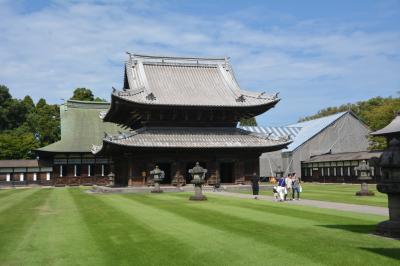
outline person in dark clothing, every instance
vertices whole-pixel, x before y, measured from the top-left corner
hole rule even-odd
[[[252,188],[254,199],[258,199],[259,189],[259,178],[255,172],[254,172],[251,179],[252,187]]]

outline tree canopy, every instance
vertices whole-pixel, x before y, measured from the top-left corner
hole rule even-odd
[[[36,105],[30,96],[26,96],[21,100],[12,97],[7,87],[0,84],[0,159],[24,159],[33,158],[34,154],[33,150],[54,142],[60,139],[60,128],[59,107],[56,105],[48,105],[44,99],[40,99]]]
[[[73,96],[69,99],[73,100],[88,101],[105,102],[107,101],[103,99],[98,97],[95,98],[91,89],[86,88],[82,87],[83,88],[76,88],[73,93]]]
[[[253,118],[248,118],[246,119],[244,118],[240,120],[240,126],[257,126],[257,122],[255,117],[251,117]]]
[[[0,84],[0,159],[26,159],[35,157],[33,150],[55,142],[60,139],[60,114],[58,105],[49,104],[42,98],[35,104],[30,96],[26,96],[22,99],[13,98],[8,87]],[[76,88],[71,99],[87,101],[100,101],[104,102],[105,100],[98,97],[95,98],[91,90],[86,88]]]

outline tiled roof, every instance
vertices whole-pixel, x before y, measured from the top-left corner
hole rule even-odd
[[[146,127],[131,132],[114,136],[109,136],[103,139],[104,143],[110,143],[116,145],[135,147],[168,148],[200,148],[204,149],[211,148],[264,148],[268,147],[272,150],[280,150],[291,142],[286,139],[275,139],[240,129],[236,128],[207,128],[171,127],[167,128],[161,127]],[[101,150],[101,146],[96,146],[92,151],[96,153]]]
[[[251,131],[265,134],[269,134],[281,137],[284,136],[290,136],[293,141],[283,152],[288,151],[293,151],[323,130],[330,125],[343,116],[349,112],[342,112],[336,114],[312,120],[297,123],[286,126],[278,127],[241,127],[244,129]]]
[[[105,132],[110,134],[114,134],[124,130],[116,124],[105,122],[99,117],[100,113],[105,111],[109,108],[109,103],[102,103],[78,101],[70,101],[65,104],[60,106],[61,128],[61,140],[47,146],[38,149],[38,151],[47,152],[90,152],[92,145],[100,145]]]
[[[304,143],[319,133],[327,127],[343,116],[349,112],[341,112],[336,114],[316,119],[297,123],[289,125],[288,127],[300,127],[301,129],[292,142],[285,151],[292,151],[296,149]]]
[[[39,165],[38,160],[0,160],[0,168],[6,168],[19,167],[23,168],[24,167],[39,167]]]
[[[159,57],[153,56],[131,55],[126,65],[125,71],[126,77],[124,91],[115,91],[114,95],[129,101],[147,104],[160,105],[195,106],[226,106],[243,107],[265,105],[278,101],[277,95],[265,95],[264,93],[252,92],[241,90],[236,80],[230,64],[227,59],[183,58]]]
[[[276,137],[286,137],[290,136],[292,138],[290,139],[294,139],[300,131],[301,127],[289,127],[281,126],[283,127],[263,126],[240,126],[239,128],[253,132],[257,133],[264,134]]]
[[[362,160],[368,160],[374,157],[378,157],[380,156],[382,152],[378,151],[363,151],[359,152],[348,152],[344,153],[328,154],[320,155],[312,157],[308,160],[304,163],[317,162],[338,161]]]
[[[378,136],[387,136],[396,134],[400,134],[400,114],[398,113],[396,117],[385,127],[377,131],[371,133],[371,135]]]

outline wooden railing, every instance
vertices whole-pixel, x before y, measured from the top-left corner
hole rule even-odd
[[[76,186],[85,185],[89,186],[94,185],[108,185],[109,183],[108,177],[104,176],[81,176],[77,177],[73,176],[67,176],[63,177],[57,177],[53,178],[53,182],[54,186]]]

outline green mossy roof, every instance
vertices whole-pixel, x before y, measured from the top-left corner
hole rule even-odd
[[[67,103],[60,106],[61,132],[61,140],[37,150],[40,152],[90,152],[92,145],[101,145],[105,132],[109,134],[116,134],[120,131],[127,131],[116,124],[107,122],[103,122],[99,116],[101,112],[107,111],[109,107],[109,103],[99,102],[74,101],[70,100]]]

